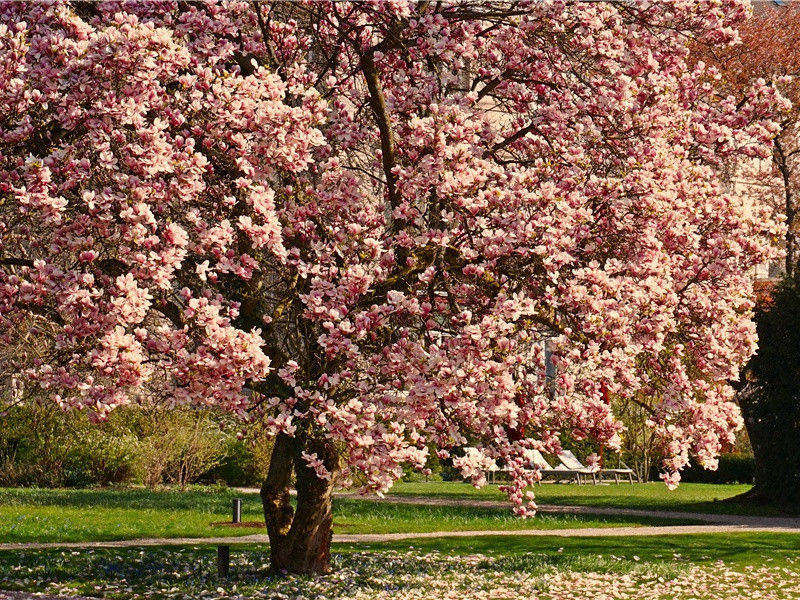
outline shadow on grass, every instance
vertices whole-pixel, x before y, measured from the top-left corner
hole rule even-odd
[[[27,552],[0,551],[0,588],[17,588],[13,572],[22,572],[39,585],[51,583],[75,585],[115,582],[159,589],[175,586],[196,585],[209,585],[219,581],[216,569],[216,546],[210,545],[194,547],[176,547],[172,546],[116,549],[109,548],[89,549],[80,552],[59,550],[43,550]],[[269,581],[268,566],[269,546],[249,545],[246,550],[250,560],[236,570],[236,576],[244,581]]]
[[[741,495],[752,486],[733,484],[704,484],[682,483],[677,490],[669,491],[661,481],[641,484],[630,484],[626,483],[601,485],[543,484],[533,488],[538,503],[543,504],[623,508],[646,510],[667,510],[684,512],[768,516],[793,516],[798,514],[798,507],[791,509],[748,501],[746,496]],[[483,498],[499,500],[505,498],[496,486],[488,486],[480,490],[475,490],[466,484],[455,482],[399,482],[389,492],[394,495],[403,496],[421,495],[451,499]]]

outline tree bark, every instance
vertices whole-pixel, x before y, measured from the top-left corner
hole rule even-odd
[[[780,135],[774,139],[773,154],[773,162],[777,167],[782,179],[784,190],[784,211],[787,227],[785,237],[786,252],[785,257],[785,273],[787,277],[792,277],[794,273],[796,260],[795,251],[796,242],[795,219],[797,215],[797,210],[793,196],[793,190],[791,174],[791,167],[789,163],[789,157],[791,153],[787,156],[780,138]]]
[[[333,443],[325,439],[297,439],[281,434],[276,440],[272,453],[269,471],[261,491],[261,496],[270,544],[271,570],[283,574],[320,574],[330,572],[330,548],[332,536],[332,501],[333,477],[328,479],[320,478],[315,471],[307,465],[302,453],[316,454],[332,476],[338,470],[338,454]],[[294,470],[296,480],[297,500],[295,510],[290,503],[291,474]]]

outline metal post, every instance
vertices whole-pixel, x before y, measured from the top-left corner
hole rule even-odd
[[[219,545],[217,548],[217,568],[219,577],[225,578],[228,577],[230,570],[230,546],[226,545]]]
[[[234,498],[232,502],[232,523],[236,524],[241,523],[241,512],[242,500],[238,498]]]

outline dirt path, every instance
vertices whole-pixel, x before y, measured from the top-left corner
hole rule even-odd
[[[450,531],[368,534],[337,534],[333,536],[334,542],[356,543],[444,537],[507,536],[546,536],[571,537],[635,536],[744,532],[800,533],[800,518],[784,517],[769,517],[604,507],[544,505],[538,508],[544,513],[643,517],[695,521],[703,524],[694,525],[630,526],[583,528],[501,530]],[[90,542],[14,543],[0,543],[0,550],[33,550],[53,548],[113,548],[176,545],[232,545],[258,543],[268,544],[268,537],[264,533],[232,537],[190,538],[148,538],[128,540]],[[461,506],[495,508],[508,508],[508,502],[493,500],[419,497],[411,496],[388,496],[383,498],[369,497],[371,501],[391,503],[436,506]],[[336,494],[343,498],[364,498],[355,494]],[[0,600],[5,600],[0,594]]]
[[[487,530],[419,532],[371,534],[337,534],[332,537],[334,542],[349,543],[380,542],[430,538],[496,536],[500,537],[521,536],[592,537],[616,537],[746,532],[791,533],[800,534],[800,529],[793,527],[733,525],[675,525],[673,526],[633,526],[557,529]],[[148,538],[128,540],[89,542],[15,543],[0,543],[0,550],[36,550],[58,548],[68,549],[93,548],[114,548],[183,545],[219,545],[268,544],[268,538],[264,533],[234,537],[192,538]]]

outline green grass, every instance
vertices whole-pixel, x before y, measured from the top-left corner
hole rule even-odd
[[[623,508],[751,515],[779,515],[781,511],[772,507],[721,501],[729,499],[748,490],[751,486],[731,484],[721,485],[683,483],[674,491],[669,491],[663,483],[654,482],[642,484],[579,485],[573,484],[543,484],[534,488],[537,504],[548,504]],[[497,485],[488,485],[478,490],[466,483],[454,482],[419,482],[409,483],[400,481],[389,492],[398,495],[455,498],[504,499],[505,495],[499,490]]]
[[[234,536],[265,532],[261,527],[228,527],[211,524],[230,520],[231,498],[243,497],[243,521],[260,523],[263,519],[258,496],[220,487],[194,487],[184,492],[174,490],[116,489],[61,490],[0,488],[0,542],[113,540],[117,539]],[[339,498],[334,503],[334,528],[336,533],[381,533],[418,531],[549,529],[622,525],[659,525],[666,521],[651,518],[542,514],[528,520],[517,518],[508,509],[456,506],[428,506],[382,503],[359,499]],[[731,485],[684,484],[671,493],[662,483],[594,486],[590,485],[542,485],[535,488],[538,503],[608,507],[745,514],[776,514],[775,510],[719,501],[746,491],[747,486]],[[504,495],[493,485],[477,491],[467,484],[447,482],[415,483],[398,482],[391,494],[451,498],[505,499]],[[692,522],[688,519],[669,523]]]
[[[175,490],[153,491],[142,489],[55,490],[41,489],[0,489],[0,542],[77,542],[156,537],[160,538],[234,536],[265,532],[263,528],[215,526],[211,523],[230,521],[230,506],[232,497],[243,497],[242,521],[261,522],[263,518],[257,494],[245,494],[224,488],[193,488],[183,492]],[[583,515],[541,515],[533,519],[516,518],[508,508],[490,508],[389,504],[357,499],[336,499],[334,503],[334,529],[336,533],[371,533],[476,530],[541,529],[664,524],[660,519]]]
[[[339,499],[334,501],[334,533],[375,533],[480,530],[559,529],[563,528],[604,527],[624,525],[662,525],[694,522],[690,520],[671,520],[617,516],[567,515],[557,514],[541,514],[529,519],[518,518],[507,508],[491,508],[454,506],[432,506],[405,504],[396,504]]]
[[[229,528],[215,527],[210,524],[230,520],[231,499],[242,495],[224,488],[196,488],[185,491],[152,491],[144,489],[109,490],[13,489],[0,489],[0,542],[43,541],[76,541],[125,539],[149,537],[203,537],[221,535],[242,535],[260,532],[254,528]],[[263,517],[255,497],[249,497],[243,504],[242,521],[262,521]]]

